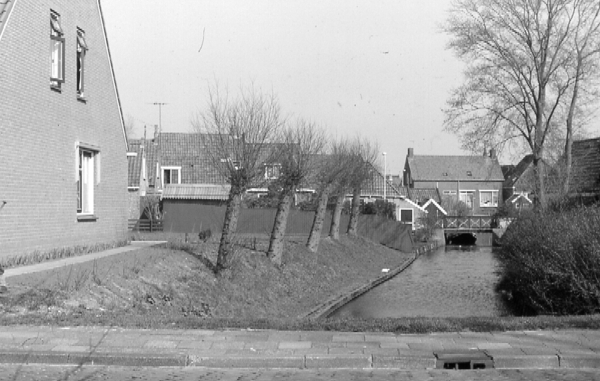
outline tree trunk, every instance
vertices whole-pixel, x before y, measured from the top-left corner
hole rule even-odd
[[[231,255],[233,254],[233,239],[236,232],[241,202],[241,193],[232,193],[230,192],[227,204],[221,238],[217,256],[216,273],[230,266]]]
[[[543,162],[539,153],[535,153],[533,161],[536,187],[536,198],[534,206],[538,208],[544,209],[546,205],[544,173]]]
[[[343,206],[344,200],[344,193],[342,190],[337,196],[336,202],[332,216],[332,219],[329,234],[331,238],[335,240],[339,240],[339,233],[341,214]]]
[[[282,192],[278,205],[273,228],[271,235],[269,247],[267,254],[271,261],[280,266],[282,263],[282,259],[284,243],[284,239],[289,213],[294,192],[292,188]]]
[[[329,195],[331,191],[330,186],[325,186],[321,191],[319,195],[318,205],[315,214],[309,237],[306,245],[309,250],[314,253],[317,252],[320,241],[321,234],[328,203]]]
[[[352,236],[357,236],[358,221],[360,205],[360,187],[355,187],[353,190],[353,194],[351,210],[350,219],[348,227],[347,233]]]
[[[563,192],[565,196],[569,193],[569,186],[572,169],[572,155],[573,133],[573,122],[578,94],[581,62],[578,63],[575,82],[566,122],[566,138],[564,155],[565,153],[565,177],[563,185]]]

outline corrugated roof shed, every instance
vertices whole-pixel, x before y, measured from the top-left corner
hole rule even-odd
[[[384,182],[386,187],[385,189],[387,198],[405,198],[409,197],[404,188],[396,188],[392,183],[392,182],[384,178],[383,174],[372,165],[372,176],[370,180],[365,182],[365,183],[361,188],[361,197],[383,197],[384,193]]]
[[[579,192],[583,193],[592,192],[594,193],[600,191],[600,138],[583,140],[574,142],[572,149],[572,172],[569,184],[570,192]]]
[[[410,171],[412,179],[416,181],[504,181],[504,177],[500,166],[497,159],[486,156],[441,156],[415,155],[407,157],[407,161]]]
[[[165,199],[188,200],[219,200],[224,201],[228,199],[230,189],[230,185],[212,184],[169,184],[164,188],[162,198]]]

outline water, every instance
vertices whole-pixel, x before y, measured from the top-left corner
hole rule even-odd
[[[389,317],[414,317],[418,316],[433,317],[499,316],[507,315],[500,298],[493,290],[498,278],[497,272],[498,264],[491,247],[480,247],[474,246],[468,249],[452,248],[442,248],[421,256],[408,268],[400,274],[335,311],[330,317],[382,318]]]

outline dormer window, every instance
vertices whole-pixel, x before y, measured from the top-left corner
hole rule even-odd
[[[472,171],[467,171],[467,176],[472,176]]]
[[[61,85],[64,81],[65,62],[64,55],[65,57],[64,45],[65,47],[64,33],[61,26],[59,14],[51,10],[50,25],[50,55],[51,67],[50,84],[53,89],[60,89]]]

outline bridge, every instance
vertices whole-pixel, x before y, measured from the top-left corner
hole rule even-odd
[[[443,229],[446,243],[452,245],[472,244],[476,242],[481,246],[492,246],[492,229],[497,227],[497,220],[491,216],[446,216],[437,220],[437,226]]]
[[[437,220],[438,227],[447,230],[491,231],[493,229],[497,227],[497,223],[492,216],[446,216]]]

